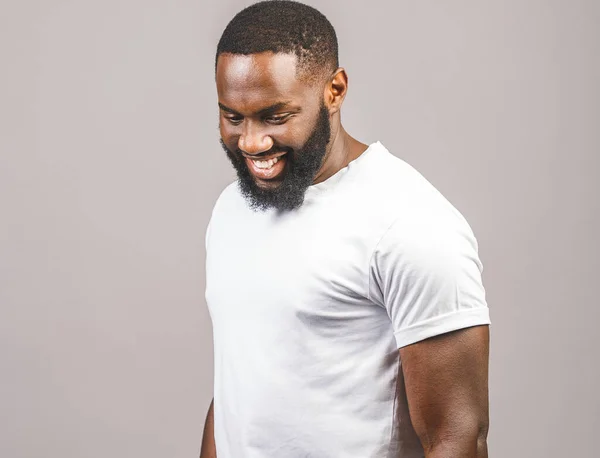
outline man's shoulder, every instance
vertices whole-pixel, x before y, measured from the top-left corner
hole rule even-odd
[[[367,193],[376,193],[383,197],[383,192],[393,197],[405,194],[411,194],[429,190],[433,187],[429,181],[415,168],[399,156],[394,154],[380,142],[375,142],[364,154],[368,155],[363,160],[364,167],[360,167],[356,179]]]
[[[217,198],[214,204],[214,208],[213,212],[217,210],[218,208],[228,204],[229,203],[237,200],[241,197],[239,189],[238,181],[237,180],[228,184],[221,192]]]
[[[214,203],[211,215],[211,222],[222,219],[223,217],[230,218],[232,214],[239,213],[240,207],[244,207],[244,200],[242,196],[238,185],[238,181],[233,181],[224,188],[220,193]]]
[[[384,219],[389,224],[399,225],[417,234],[427,227],[435,226],[441,229],[453,230],[452,228],[463,227],[466,222],[463,216],[451,202],[421,173],[406,161],[394,155],[386,148],[378,142],[378,150],[357,178],[357,185],[358,207],[365,210],[370,217]]]
[[[365,198],[374,203],[378,202],[393,213],[417,211],[422,211],[428,208],[434,210],[439,206],[444,207],[450,205],[447,200],[429,180],[414,167],[403,159],[393,154],[378,141],[376,145],[376,152],[357,178],[357,184]]]
[[[227,185],[222,191],[217,200],[218,203],[221,200],[233,198],[235,198],[240,195],[239,194],[239,189],[238,180],[235,180]]]

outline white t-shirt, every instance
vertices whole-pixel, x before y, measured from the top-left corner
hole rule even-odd
[[[436,335],[471,326],[490,324],[475,237],[465,219],[423,176],[376,141],[355,161],[325,181],[308,188],[304,204],[296,211],[280,214],[274,211],[257,212],[250,209],[235,183],[226,188],[216,203],[207,233],[206,297],[213,325],[215,358],[214,411],[215,438],[218,458],[422,458],[423,450],[410,422],[398,348]]]

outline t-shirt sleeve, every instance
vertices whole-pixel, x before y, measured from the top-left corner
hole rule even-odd
[[[398,348],[444,333],[472,326],[490,324],[490,319],[481,276],[483,269],[478,253],[477,242],[467,222],[459,215],[453,214],[442,220],[438,217],[407,221],[402,218],[397,219],[388,229],[378,243],[372,255],[369,270],[369,293],[372,300],[386,309],[391,320]]]

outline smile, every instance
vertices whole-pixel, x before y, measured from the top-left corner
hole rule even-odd
[[[253,160],[253,161],[256,166],[257,167],[261,169],[268,169],[270,168],[279,161],[279,157],[275,157],[275,158],[267,160]]]
[[[247,166],[254,177],[263,180],[271,180],[279,177],[284,172],[286,161],[286,152],[285,152],[265,157],[255,158],[244,155]]]

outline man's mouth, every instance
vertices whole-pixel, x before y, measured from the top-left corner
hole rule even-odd
[[[273,154],[259,157],[255,157],[244,155],[245,161],[250,171],[254,177],[263,180],[272,180],[278,178],[284,171],[287,160],[286,156],[287,152]]]

